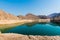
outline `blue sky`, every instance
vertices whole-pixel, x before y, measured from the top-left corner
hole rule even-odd
[[[31,13],[37,15],[48,15],[54,13],[59,13],[60,11],[60,0],[0,0],[0,9],[1,9],[5,11],[14,15],[26,15],[27,13]]]

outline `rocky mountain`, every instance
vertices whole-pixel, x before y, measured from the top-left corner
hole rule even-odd
[[[60,13],[54,13],[49,16],[50,17],[52,21],[59,22],[60,22]]]
[[[60,15],[60,13],[55,13],[48,15],[50,18],[59,17]]]
[[[22,15],[16,17],[19,17],[21,19],[33,19],[31,20],[35,19],[39,19],[39,17],[30,13],[29,13],[25,16],[20,16]]]
[[[39,19],[39,17],[30,13],[29,12],[26,16],[25,15],[26,19]]]
[[[39,15],[38,17],[41,19],[48,19],[50,17],[43,15]]]
[[[54,14],[50,14],[49,17],[52,18],[59,17],[60,15],[60,13],[52,13]]]
[[[0,10],[0,20],[13,20],[20,19],[16,16],[15,16],[3,11],[4,10]]]
[[[25,19],[25,16],[20,15],[16,17],[20,18],[18,19]]]

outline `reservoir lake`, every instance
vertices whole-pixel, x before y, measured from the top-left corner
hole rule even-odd
[[[4,33],[15,33],[27,35],[44,35],[51,36],[60,35],[60,23],[27,23],[25,24],[16,26],[7,30],[4,30],[3,34]]]

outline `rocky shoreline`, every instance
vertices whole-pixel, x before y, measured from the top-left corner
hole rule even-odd
[[[25,35],[12,33],[0,33],[0,40],[60,40],[60,36],[45,36],[33,35],[35,36],[31,35]]]

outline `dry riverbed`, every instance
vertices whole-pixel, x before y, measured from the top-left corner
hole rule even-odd
[[[35,35],[37,36],[29,35],[24,35],[20,34],[8,33],[0,33],[0,40],[60,40],[60,36],[39,36]]]

